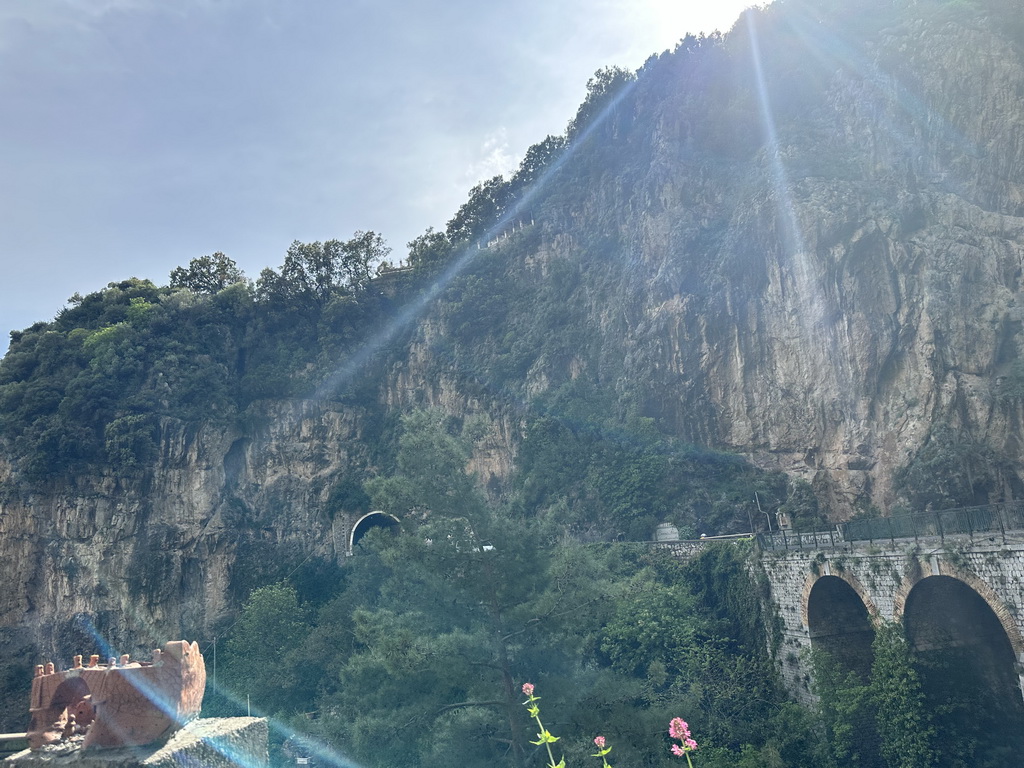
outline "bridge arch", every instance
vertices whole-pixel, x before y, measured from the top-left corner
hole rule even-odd
[[[353,526],[350,533],[348,550],[350,555],[355,547],[366,533],[373,528],[382,528],[396,533],[400,526],[400,520],[393,515],[377,510],[360,517]]]
[[[807,580],[803,589],[801,605],[803,622],[804,626],[809,627],[809,610],[810,596],[815,584],[823,578],[832,577],[840,579],[846,583],[856,594],[865,607],[873,627],[878,625],[881,620],[879,611],[867,590],[857,577],[845,569],[834,569],[829,561],[825,561],[822,566],[822,572],[811,575]]]
[[[935,714],[934,724],[940,732],[956,731],[963,745],[977,745],[978,754],[962,756],[969,761],[992,764],[993,755],[1024,750],[1022,683],[1019,667],[1021,636],[1006,607],[980,579],[953,566],[933,559],[931,573],[921,573],[920,569],[906,579],[895,607],[896,618],[902,620],[927,705]]]
[[[807,584],[803,603],[804,619],[813,649],[824,651],[846,671],[853,671],[865,682],[869,679],[873,658],[872,646],[879,613],[862,586],[852,575],[843,572],[839,575],[826,573],[812,577]]]
[[[943,576],[962,582],[986,604],[1000,624],[1008,639],[1016,659],[1024,661],[1024,638],[1013,616],[1005,604],[988,584],[971,572],[956,566],[939,557],[934,557],[927,572],[920,561],[903,580],[894,598],[894,620],[906,624],[905,617],[907,599],[916,586],[926,579]]]

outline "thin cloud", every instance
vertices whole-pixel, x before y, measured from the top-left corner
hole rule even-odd
[[[513,153],[510,148],[507,129],[503,125],[486,137],[480,149],[480,158],[472,164],[465,176],[466,181],[474,183],[491,178],[498,175],[509,175],[518,167],[521,157]]]

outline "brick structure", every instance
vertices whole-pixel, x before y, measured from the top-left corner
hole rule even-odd
[[[87,665],[83,665],[82,656],[75,656],[71,669],[57,671],[52,663],[37,666],[30,701],[31,724],[28,733],[30,748],[38,750],[51,745],[73,744],[85,749],[146,745],[166,737],[200,714],[206,679],[205,666],[197,642],[172,641],[154,652],[152,661],[131,661],[127,655],[100,663],[98,655],[91,656]]]

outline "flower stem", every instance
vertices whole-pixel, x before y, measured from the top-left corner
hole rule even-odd
[[[556,764],[554,760],[550,744],[551,743],[545,740],[545,744],[549,758],[549,762],[550,768],[556,768]],[[546,733],[539,716],[537,713],[534,717],[540,730],[540,734]]]

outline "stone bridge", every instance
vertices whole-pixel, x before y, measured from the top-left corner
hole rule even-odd
[[[873,657],[871,644],[877,627],[888,621],[902,624],[911,647],[919,656],[937,653],[957,654],[957,670],[971,666],[978,680],[1015,710],[1021,710],[1024,682],[1024,526],[1013,530],[990,522],[987,531],[948,532],[943,530],[915,531],[915,537],[898,536],[907,531],[890,529],[891,537],[848,541],[841,530],[788,539],[782,547],[778,535],[762,543],[761,564],[769,582],[770,596],[781,620],[781,640],[777,656],[786,684],[797,698],[809,703],[814,700],[809,650],[824,649],[846,669],[866,681]]]

